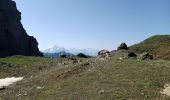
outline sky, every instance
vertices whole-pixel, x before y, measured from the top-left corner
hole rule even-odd
[[[106,49],[111,50],[115,49],[123,42],[127,43],[128,45],[132,45],[142,41],[147,38],[154,35],[163,34],[170,34],[170,0],[14,0],[17,4],[18,9],[22,12],[22,23],[28,34],[35,37],[38,41],[40,50],[44,50],[54,45],[61,46],[67,48],[83,48]]]

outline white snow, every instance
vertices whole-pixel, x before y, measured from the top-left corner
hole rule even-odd
[[[166,95],[169,96],[170,96],[170,84],[165,84],[164,87],[165,89],[162,90],[161,93]]]
[[[10,85],[16,83],[14,82],[20,81],[24,78],[22,77],[16,77],[18,78],[14,77],[12,77],[8,78],[0,79],[0,88],[2,88]]]

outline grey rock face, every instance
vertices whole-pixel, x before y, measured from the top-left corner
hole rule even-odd
[[[18,55],[35,56],[42,56],[38,48],[38,43],[36,39],[32,36],[27,35],[27,34],[21,23],[21,12],[18,11],[16,7],[16,3],[14,1],[10,0],[0,0],[0,57],[4,57],[14,55]]]

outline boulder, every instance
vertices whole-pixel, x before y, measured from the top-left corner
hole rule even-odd
[[[35,56],[42,56],[42,54],[39,50],[38,47],[38,43],[36,39],[32,36],[29,36],[26,32],[21,23],[21,12],[18,11],[15,2],[11,0],[0,0],[0,57],[4,57],[14,55],[18,55]]]
[[[134,52],[130,52],[128,55],[128,57],[137,57],[137,56]]]
[[[128,48],[126,44],[127,43],[121,43],[121,45],[116,49],[119,50],[127,50]]]
[[[147,52],[142,52],[144,53],[140,54],[139,59],[144,60],[149,60],[153,59],[153,55],[152,55]]]
[[[67,56],[63,54],[63,55],[60,56],[60,58],[67,58]]]
[[[98,54],[99,57],[102,57],[106,58],[110,56],[110,52],[109,51],[104,49],[104,50],[99,51]]]
[[[88,58],[88,56],[82,53],[80,53],[76,55],[78,56],[76,57],[87,58]]]

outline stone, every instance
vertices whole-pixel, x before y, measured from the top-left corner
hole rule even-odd
[[[102,50],[98,52],[98,56],[102,58],[108,58],[110,56],[110,52],[109,51],[104,49],[105,50]]]
[[[119,50],[127,50],[128,48],[126,44],[127,43],[121,43],[121,45],[116,49]]]
[[[43,87],[38,86],[38,87],[35,88],[39,90],[45,88]]]
[[[82,53],[80,53],[76,56],[79,57],[84,58],[88,58],[88,56]]]
[[[128,57],[137,57],[137,56],[134,52],[130,52],[128,55]]]
[[[153,59],[153,55],[151,55],[151,54],[147,52],[143,52],[142,55],[141,53],[139,59],[144,60],[149,60]]]
[[[75,60],[71,63],[76,64],[74,63],[79,63],[79,61],[77,60]]]
[[[67,56],[65,55],[61,55],[60,58],[67,58]]]
[[[100,90],[99,92],[98,90],[99,94],[104,94],[105,91],[104,90]]]
[[[87,62],[83,64],[83,66],[87,66],[91,64]]]
[[[38,47],[38,43],[37,41],[33,36],[29,36],[26,32],[26,31],[21,23],[21,12],[18,11],[15,2],[11,0],[0,0],[0,57],[3,57],[15,55],[35,56],[42,56],[42,54],[39,50]]]
[[[4,87],[0,87],[0,91],[3,90],[7,89]]]

